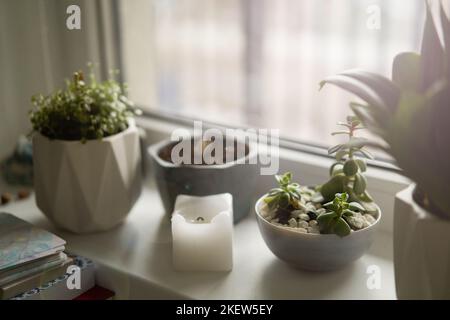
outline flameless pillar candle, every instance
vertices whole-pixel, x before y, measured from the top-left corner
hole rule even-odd
[[[173,255],[173,261],[175,269],[182,271],[228,271],[232,269],[233,261],[233,252],[232,248],[233,234],[233,220],[232,197],[229,193],[201,197],[195,196],[179,195],[176,200],[175,207],[172,217]]]

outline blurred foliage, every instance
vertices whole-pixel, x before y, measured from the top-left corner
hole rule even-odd
[[[327,83],[336,85],[354,94],[366,103],[351,103],[350,107],[362,122],[369,130],[383,139],[385,143],[379,146],[392,156],[407,176],[417,183],[420,190],[426,194],[428,209],[433,213],[450,218],[450,91],[450,22],[440,2],[440,18],[442,37],[438,34],[428,2],[420,56],[412,52],[399,53],[393,60],[392,80],[374,73],[358,70],[352,70],[327,78],[320,83],[321,88]]]

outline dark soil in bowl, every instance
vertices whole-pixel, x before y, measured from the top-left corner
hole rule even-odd
[[[211,154],[213,162],[212,164],[206,162],[204,157],[205,153],[203,152],[207,146],[214,142],[214,139],[211,140],[191,139],[190,162],[188,163],[182,163],[182,165],[211,165],[224,164],[228,162],[232,162],[239,159],[238,147],[242,148],[244,143],[238,142],[235,138],[232,146],[227,146],[227,140],[225,137],[222,144],[223,146],[222,157],[218,158],[221,155],[217,155],[217,160],[215,149],[211,152],[207,152],[207,154]],[[169,144],[159,150],[158,156],[165,161],[172,163],[174,163],[171,156],[173,148],[180,142],[176,141]],[[201,154],[201,163],[195,163],[194,155],[195,155],[194,151]],[[243,157],[247,156],[249,152],[249,148],[247,144],[244,145],[245,149]],[[181,150],[179,156],[183,158],[183,150]]]

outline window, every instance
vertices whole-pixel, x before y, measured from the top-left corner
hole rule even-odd
[[[282,136],[322,146],[330,146],[336,138],[329,135],[336,123],[350,113],[348,103],[352,96],[339,89],[330,86],[319,92],[317,83],[325,77],[350,68],[360,68],[381,73],[389,77],[393,57],[400,51],[418,51],[425,13],[423,0],[400,1],[384,0],[153,0],[119,1],[122,37],[123,66],[131,97],[145,109],[160,111],[219,122],[268,128],[279,128]],[[367,22],[379,7],[381,28],[368,28]]]

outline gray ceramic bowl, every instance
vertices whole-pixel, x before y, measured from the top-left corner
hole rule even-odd
[[[233,208],[234,222],[237,222],[248,215],[254,202],[254,192],[259,171],[259,166],[257,163],[257,148],[255,143],[248,143],[248,154],[245,156],[246,164],[240,164],[235,161],[217,165],[177,165],[165,160],[160,157],[160,150],[175,142],[170,140],[166,140],[149,147],[148,152],[152,162],[152,167],[156,180],[157,185],[166,213],[170,215],[172,213],[176,197],[180,194],[199,196],[211,195],[222,193],[230,193],[233,197]],[[250,159],[255,164],[249,164]]]
[[[266,244],[269,248],[277,257],[291,265],[305,270],[316,271],[326,271],[338,269],[361,257],[367,251],[371,244],[374,232],[378,226],[381,215],[380,209],[378,207],[378,216],[375,223],[368,227],[357,231],[353,231],[350,235],[341,238],[333,234],[317,234],[301,233],[291,229],[274,225],[262,217],[260,213],[263,203],[264,195],[256,203],[255,207],[258,225],[263,238]]]

